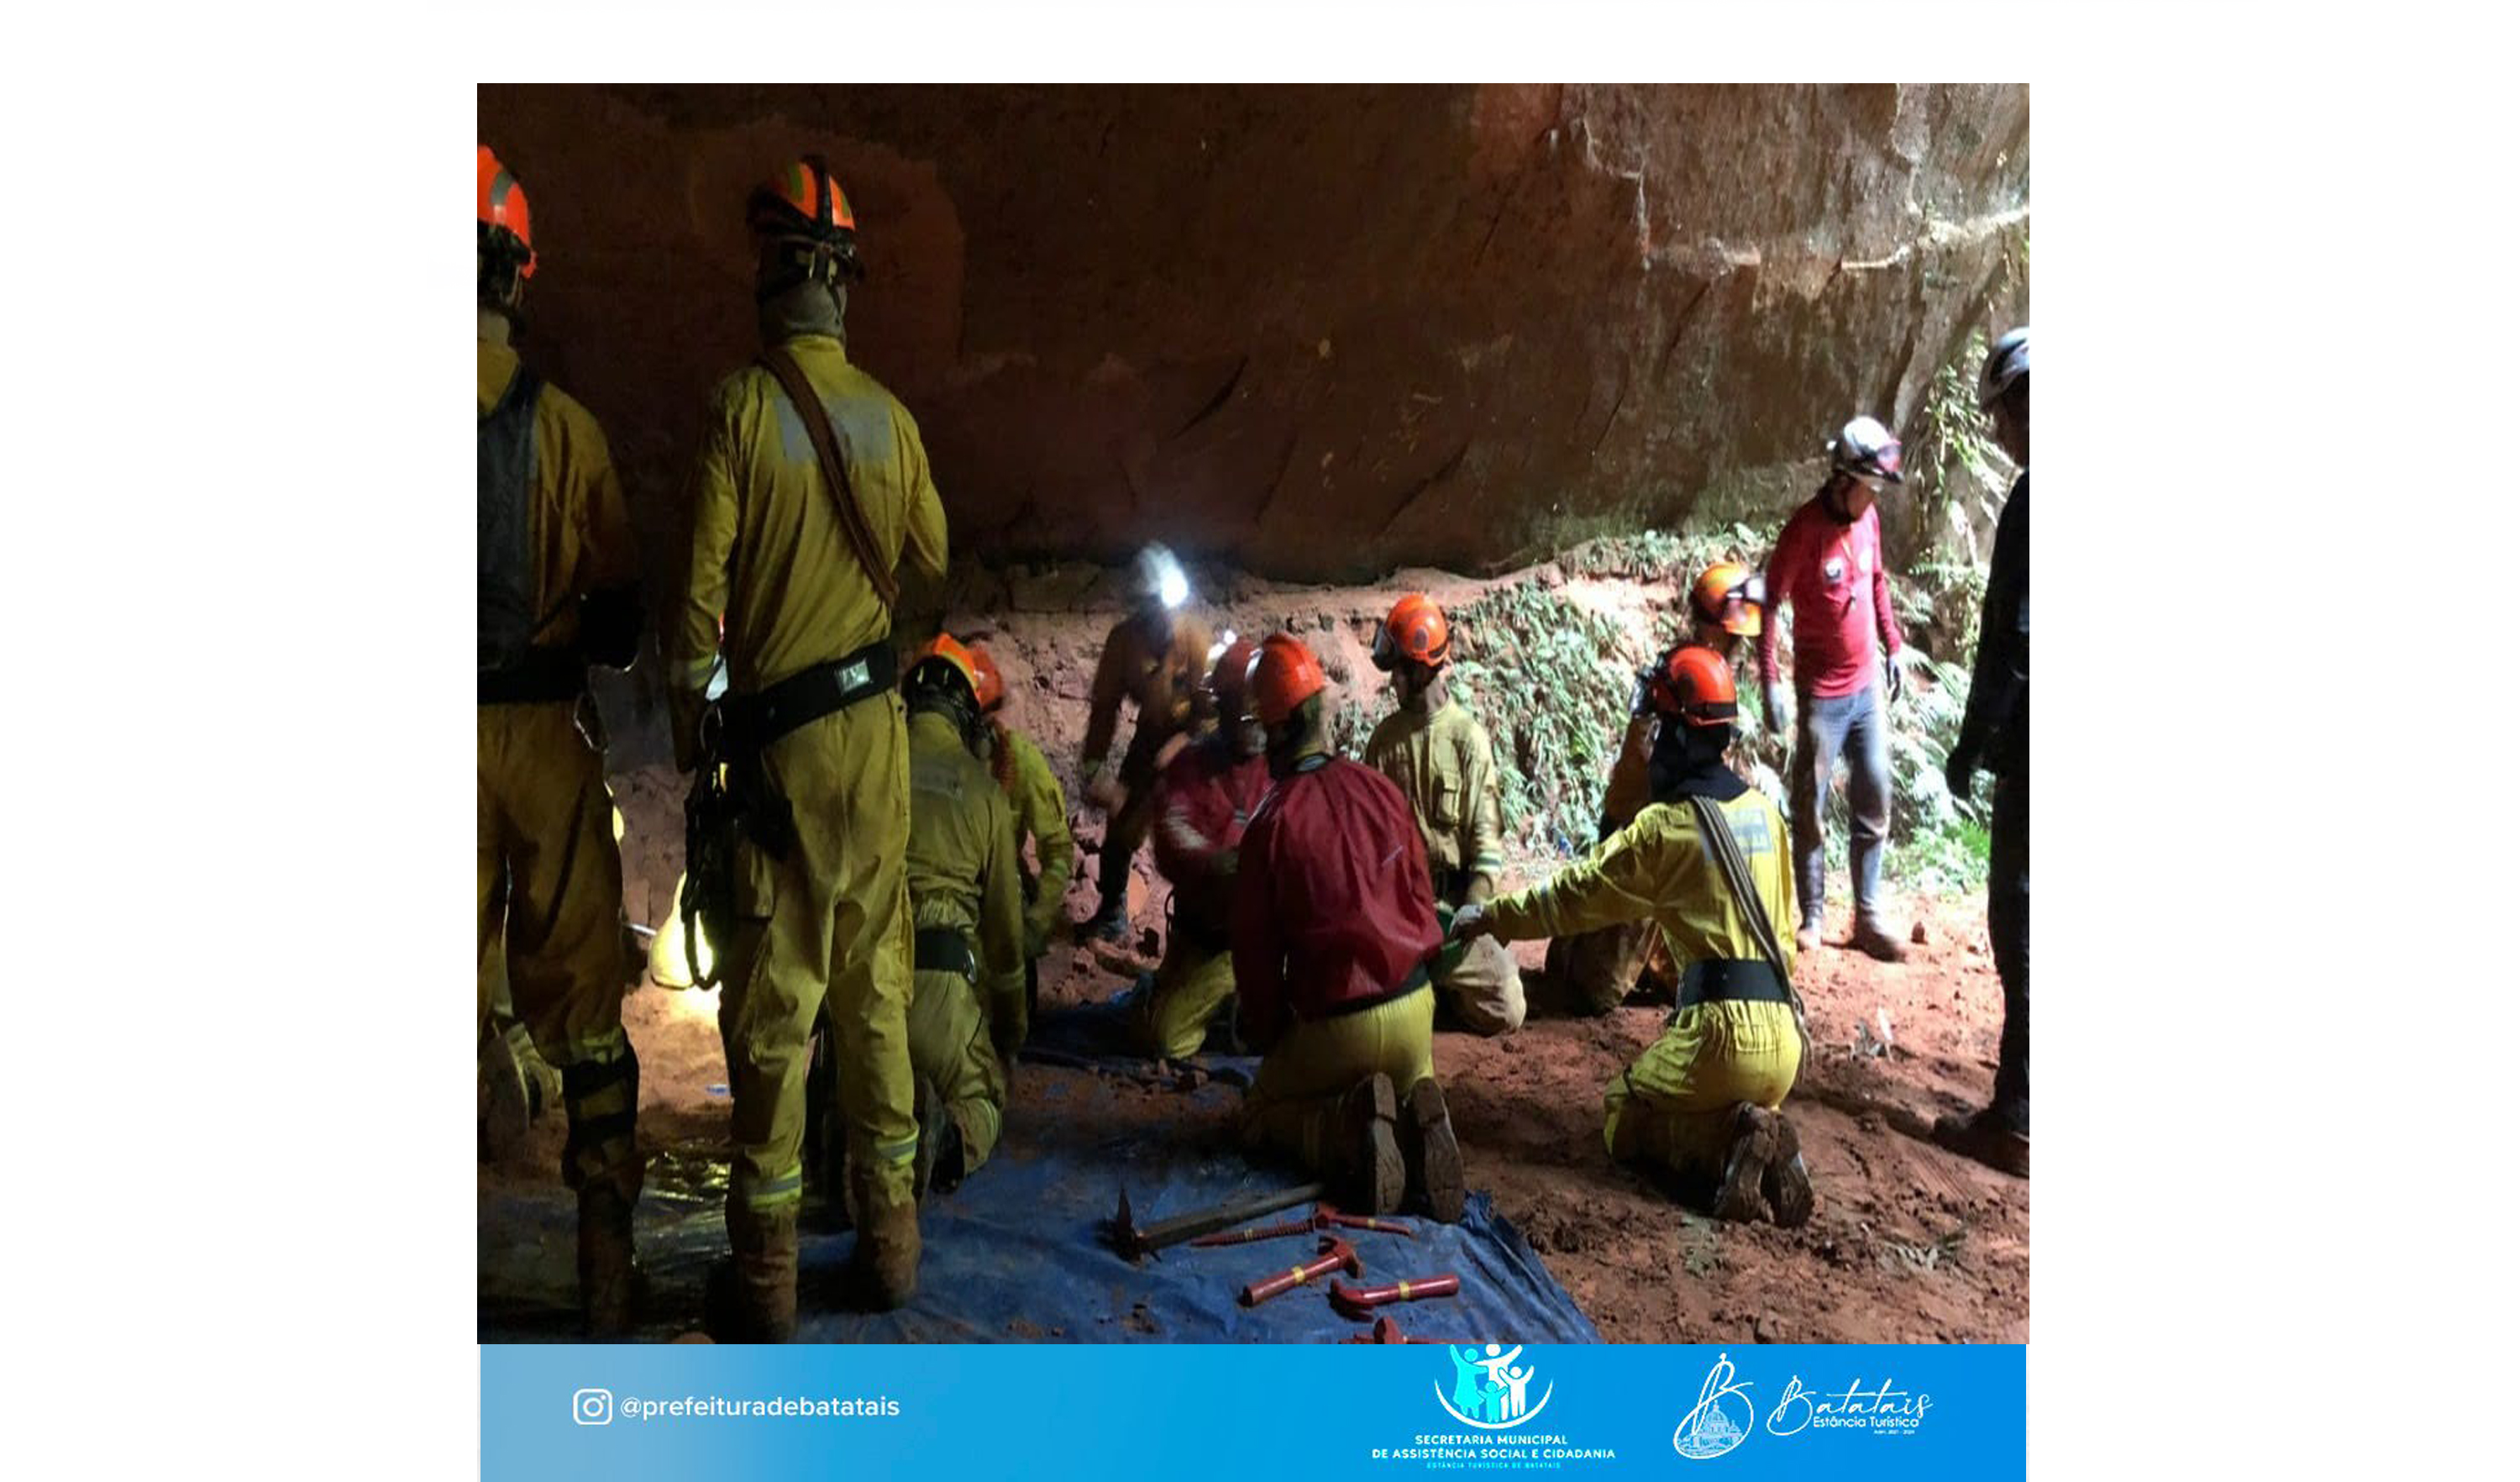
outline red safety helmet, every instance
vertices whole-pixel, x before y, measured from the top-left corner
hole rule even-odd
[[[488,145],[477,146],[476,237],[479,246],[517,263],[518,277],[531,278],[536,263],[527,198],[519,182],[506,170]]]
[[[1737,711],[1736,690],[1731,663],[1713,650],[1700,645],[1685,644],[1668,652],[1657,666],[1647,688],[1648,702],[1657,713],[1690,726],[1709,727],[1733,724]]]
[[[1433,667],[1442,665],[1449,657],[1449,626],[1440,608],[1425,595],[1412,592],[1399,600],[1375,634],[1372,658],[1377,668],[1388,671],[1404,659]]]
[[[784,281],[829,282],[844,277],[852,281],[864,280],[864,268],[858,256],[853,210],[822,156],[809,154],[789,162],[753,190],[746,204],[746,223],[759,240],[787,247]]]
[[[1269,634],[1250,662],[1246,688],[1253,711],[1264,724],[1273,727],[1282,723],[1306,700],[1327,689],[1327,677],[1311,651],[1300,641],[1287,633]]]
[[[1734,636],[1758,637],[1762,630],[1766,595],[1763,579],[1746,565],[1735,561],[1722,561],[1709,566],[1692,588],[1691,605],[1695,616]]]
[[[996,710],[1005,700],[1005,689],[1002,676],[989,651],[982,644],[968,645],[968,656],[974,678],[975,696],[983,712]]]
[[[1248,639],[1235,638],[1222,647],[1206,684],[1220,717],[1229,723],[1238,721],[1244,711],[1249,693],[1251,662],[1261,647]]]

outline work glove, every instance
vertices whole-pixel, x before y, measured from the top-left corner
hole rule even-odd
[[[1888,702],[1895,704],[1901,700],[1904,693],[1904,670],[1897,652],[1888,655],[1885,665],[1886,695]]]
[[[1447,940],[1458,942],[1466,942],[1480,937],[1494,934],[1494,927],[1485,903],[1470,903],[1458,908],[1453,914]]]
[[[1780,681],[1773,679],[1766,682],[1763,688],[1763,697],[1766,730],[1773,734],[1782,734],[1785,727],[1785,716],[1784,688]]]
[[[1944,775],[1948,790],[1954,798],[1964,800],[1970,796],[1975,769],[1975,758],[1964,751],[1955,750],[1948,759]]]

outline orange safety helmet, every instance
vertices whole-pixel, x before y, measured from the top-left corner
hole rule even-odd
[[[1449,628],[1442,610],[1425,595],[1412,592],[1398,601],[1376,633],[1372,655],[1376,667],[1389,672],[1402,658],[1432,667],[1442,665],[1449,657]]]
[[[941,633],[919,651],[911,667],[911,673],[915,675],[921,667],[932,660],[942,659],[952,665],[976,699],[979,688],[976,666],[970,651],[949,635]]]
[[[1713,650],[1701,645],[1684,644],[1668,652],[1656,667],[1647,688],[1647,698],[1654,711],[1691,726],[1708,727],[1733,724],[1737,711],[1736,690],[1731,663]]]
[[[1273,727],[1283,723],[1303,702],[1327,689],[1327,679],[1316,657],[1301,641],[1286,633],[1273,633],[1264,640],[1250,662],[1247,679],[1247,692],[1253,711],[1264,724]]]
[[[477,146],[476,237],[479,246],[494,256],[516,262],[518,277],[531,278],[535,265],[528,202],[520,183],[504,168],[489,146]]]
[[[1238,722],[1249,695],[1250,665],[1261,647],[1247,639],[1234,638],[1223,646],[1209,675],[1207,686],[1221,718],[1229,722]]]
[[[1708,567],[1691,589],[1691,605],[1694,616],[1737,637],[1758,637],[1762,630],[1766,596],[1763,578],[1739,561],[1720,561]]]
[[[1005,691],[1002,676],[989,651],[982,644],[968,645],[968,655],[974,678],[975,696],[983,712],[993,711],[1004,702]]]
[[[746,221],[754,234],[768,242],[792,245],[802,250],[792,253],[790,281],[831,281],[837,276],[860,282],[866,275],[857,254],[854,213],[822,155],[806,155],[787,164],[754,189],[747,201]]]

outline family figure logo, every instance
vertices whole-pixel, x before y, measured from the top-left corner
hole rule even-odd
[[[1741,1443],[1757,1416],[1746,1392],[1748,1384],[1732,1382],[1736,1368],[1721,1353],[1703,1384],[1696,1405],[1685,1415],[1672,1436],[1674,1448],[1681,1456],[1692,1460],[1708,1460],[1725,1455]]]
[[[1454,1384],[1448,1399],[1440,1382],[1434,1387],[1439,1401],[1452,1416],[1466,1425],[1489,1430],[1514,1429],[1536,1418],[1553,1393],[1552,1381],[1535,1403],[1529,1399],[1528,1387],[1536,1372],[1536,1362],[1516,1365],[1525,1351],[1520,1344],[1508,1349],[1493,1341],[1481,1347],[1445,1345],[1454,1369]]]

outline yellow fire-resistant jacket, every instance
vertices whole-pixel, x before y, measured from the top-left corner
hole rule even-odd
[[[1504,868],[1501,800],[1491,742],[1483,727],[1457,701],[1449,698],[1432,714],[1405,705],[1376,726],[1366,747],[1364,760],[1392,781],[1408,800],[1423,837],[1431,874],[1442,893],[1449,878],[1455,895],[1467,887],[1468,876],[1485,874],[1493,883],[1501,879]]]
[[[1502,939],[1569,936],[1627,921],[1649,920],[1661,929],[1677,966],[1712,959],[1762,960],[1763,956],[1699,832],[1693,809],[1684,802],[1651,804],[1592,854],[1562,869],[1551,879],[1490,902],[1488,912]],[[1765,794],[1750,788],[1723,806],[1782,950],[1789,974],[1794,961],[1794,896],[1784,819]]]
[[[719,619],[723,613],[730,691],[751,693],[884,638],[892,623],[842,528],[804,422],[770,372],[751,365],[721,381],[712,397],[691,493],[688,581],[683,602],[662,626],[668,673],[677,688],[677,748],[684,747],[719,644]],[[819,394],[832,420],[855,499],[874,534],[878,553],[941,578],[947,561],[947,523],[915,421],[883,386],[850,364],[838,339],[808,334],[784,343]]]
[[[1001,1045],[1022,1043],[1026,1011],[1021,888],[1016,860],[1012,806],[986,765],[969,751],[952,721],[935,712],[920,712],[909,718],[911,815],[906,876],[917,928],[950,927],[969,936],[981,967],[976,984]]]
[[[534,613],[559,612],[533,639],[538,646],[569,648],[577,638],[575,606],[562,599],[637,582],[639,576],[635,546],[622,490],[600,427],[583,406],[546,381],[540,390],[534,411],[535,472],[530,493],[532,606]],[[477,414],[485,417],[506,393],[520,364],[513,347],[478,339]]]
[[[1025,735],[1002,725],[996,730],[1005,758],[997,770],[1012,808],[1018,851],[1025,836],[1032,838],[1041,869],[1033,901],[1025,913],[1026,955],[1039,955],[1063,913],[1063,898],[1075,862],[1075,845],[1066,820],[1063,790],[1039,747]]]

